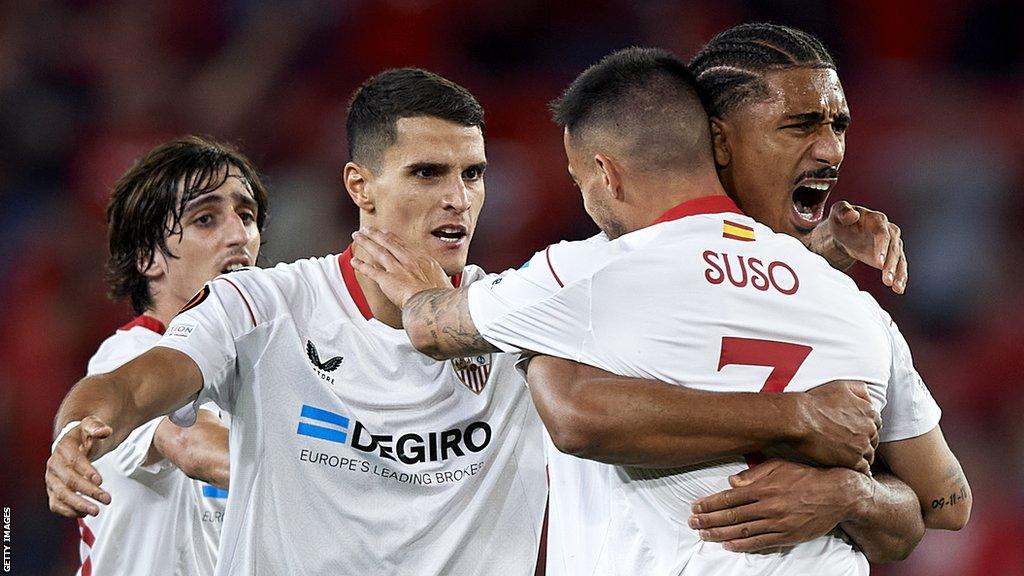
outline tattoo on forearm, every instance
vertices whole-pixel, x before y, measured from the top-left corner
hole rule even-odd
[[[967,502],[970,498],[967,481],[959,464],[951,464],[947,469],[948,477],[952,479],[959,485],[959,489],[950,493],[950,494],[937,499],[933,499],[931,505],[931,509],[941,509],[947,506],[955,506]]]
[[[467,287],[457,289],[433,289],[420,292],[408,299],[403,309],[403,324],[408,329],[413,329],[417,326],[422,326],[428,331],[435,351],[442,353],[456,355],[468,355],[499,351],[495,347],[485,340],[476,329],[469,310]]]

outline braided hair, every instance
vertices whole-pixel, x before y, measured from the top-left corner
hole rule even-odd
[[[717,35],[694,57],[689,66],[697,81],[699,92],[706,108],[711,116],[724,116],[747,102],[768,97],[768,86],[762,75],[767,71],[798,68],[820,68],[837,69],[832,57],[820,41],[808,33],[789,27],[767,23],[747,23],[732,28]]]

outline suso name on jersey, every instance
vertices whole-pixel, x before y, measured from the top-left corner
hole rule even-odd
[[[425,434],[409,433],[403,434],[395,440],[393,434],[370,434],[360,422],[356,420],[353,432],[351,447],[361,451],[371,453],[376,452],[380,457],[408,464],[443,461],[455,456],[465,456],[466,452],[477,453],[486,448],[490,443],[492,432],[487,422],[478,421],[470,424],[463,429],[455,428],[439,432],[429,432]]]
[[[706,249],[703,253],[703,259],[707,266],[704,272],[704,277],[710,284],[717,285],[723,284],[727,279],[734,286],[741,288],[749,286],[763,292],[773,289],[784,295],[793,295],[798,291],[800,284],[799,278],[793,268],[784,262],[775,260],[765,265],[761,259],[754,257],[747,258],[741,255],[731,255],[724,252],[720,253]]]

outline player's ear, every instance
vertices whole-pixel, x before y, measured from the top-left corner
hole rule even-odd
[[[599,170],[601,171],[603,184],[609,196],[621,201],[624,197],[622,189],[621,171],[619,165],[615,159],[604,154],[599,153],[594,155],[594,160]]]
[[[343,169],[343,179],[346,190],[352,200],[360,210],[370,213],[374,212],[374,202],[369,184],[372,178],[372,174],[366,166],[358,164],[354,162],[347,162]]]
[[[154,280],[159,278],[166,274],[167,268],[167,257],[158,247],[154,252],[151,258],[147,259],[141,253],[137,260],[137,270],[144,276],[150,280]]]
[[[731,162],[731,154],[729,136],[731,132],[731,125],[721,118],[713,115],[710,119],[710,127],[714,158],[717,168],[720,169],[726,168]]]

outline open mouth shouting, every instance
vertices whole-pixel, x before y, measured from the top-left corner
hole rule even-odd
[[[791,193],[792,205],[792,220],[797,229],[803,232],[809,232],[822,221],[826,202],[831,190],[837,182],[837,171],[831,168],[827,177],[820,177],[825,175],[804,176],[800,179]]]

